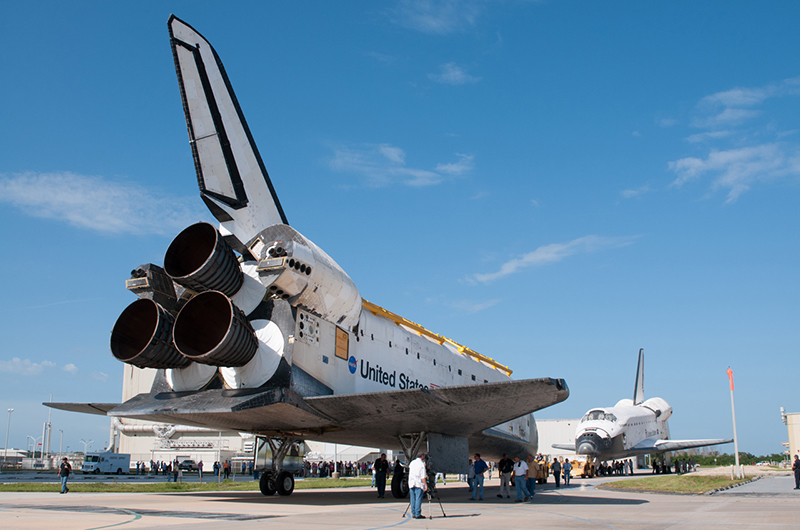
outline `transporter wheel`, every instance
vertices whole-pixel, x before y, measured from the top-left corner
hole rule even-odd
[[[100,473],[100,472],[99,468],[97,468],[92,472],[96,475],[99,475]]]
[[[285,471],[283,471],[278,474],[278,477],[276,481],[277,491],[278,495],[286,496],[291,495],[294,489],[295,481],[292,473]]]
[[[264,472],[261,476],[259,483],[261,493],[266,496],[273,496],[276,492],[276,485],[271,472]]]
[[[401,499],[407,497],[409,492],[408,479],[404,468],[400,470],[396,469],[392,478],[391,487],[392,495],[396,498]]]
[[[122,469],[120,468],[119,467],[116,471],[116,475],[121,475],[122,473]]]

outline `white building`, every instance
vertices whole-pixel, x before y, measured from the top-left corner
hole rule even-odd
[[[789,458],[793,461],[795,455],[800,455],[800,413],[786,413],[782,407],[781,410],[781,414],[783,422],[787,426],[788,434],[788,452]]]
[[[223,462],[236,457],[252,457],[255,441],[255,436],[229,431],[219,431],[196,427],[156,423],[138,420],[113,418],[111,422],[111,439],[116,441],[118,435],[117,452],[131,454],[131,464],[134,468],[137,461],[147,462],[148,468],[150,461],[170,462],[177,458],[179,461],[190,459],[204,463],[204,470],[210,472],[215,461]],[[157,370],[153,369],[142,369],[125,363],[123,379],[122,402],[126,401],[141,393],[148,393],[152,386]]]

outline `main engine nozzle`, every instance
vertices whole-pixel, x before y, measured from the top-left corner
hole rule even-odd
[[[197,223],[186,228],[171,242],[164,259],[164,270],[176,282],[197,292],[216,290],[230,297],[239,290],[243,282],[243,274],[232,250],[215,227],[208,223]]]
[[[172,331],[174,320],[170,313],[158,304],[150,299],[140,299],[129,305],[123,312],[117,320],[112,331],[110,345],[112,353],[118,360],[143,368],[182,368],[189,365],[190,360],[180,354],[172,342]]]
[[[173,332],[175,347],[186,357],[194,361],[215,366],[238,367],[245,365],[252,359],[258,347],[258,340],[252,327],[241,310],[222,292],[214,291],[206,291],[190,299],[179,313],[176,319]]]

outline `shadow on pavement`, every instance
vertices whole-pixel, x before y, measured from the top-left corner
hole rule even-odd
[[[387,490],[386,499],[378,499],[375,490],[359,488],[341,488],[321,490],[297,490],[290,496],[275,495],[270,497],[264,496],[260,492],[244,491],[204,492],[180,493],[194,497],[202,497],[212,501],[267,504],[327,506],[365,504],[395,505],[404,508],[408,505],[408,499],[395,499]],[[506,505],[520,507],[524,506],[551,505],[639,505],[650,502],[645,498],[633,498],[631,493],[622,493],[619,497],[601,496],[587,496],[584,489],[580,495],[570,495],[571,488],[537,490],[533,503],[515,503],[513,499],[501,499],[496,497],[496,491],[486,491],[484,501],[472,501],[466,487],[454,488],[439,488],[439,497],[446,511],[448,503],[470,504],[476,507],[483,505]],[[582,490],[574,488],[575,494]]]

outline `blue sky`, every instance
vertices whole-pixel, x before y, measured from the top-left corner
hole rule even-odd
[[[144,262],[160,263],[173,236],[192,222],[211,219],[199,198],[165,23],[171,11],[195,27],[213,44],[223,61],[290,223],[339,261],[367,299],[510,366],[516,378],[565,377],[572,391],[568,401],[538,413],[539,418],[576,418],[593,406],[609,406],[632,395],[637,351],[646,348],[645,394],[666,398],[673,408],[672,438],[712,438],[732,436],[727,367],[734,369],[740,449],[758,454],[779,452],[788,436],[778,410],[800,411],[797,389],[800,160],[800,67],[797,62],[799,4],[791,2],[534,2],[508,1],[296,2],[5,2],[0,19],[0,221],[4,222],[0,260],[5,284],[0,293],[0,400],[12,413],[9,446],[25,447],[27,436],[40,437],[48,401],[120,401],[122,366],[107,349],[114,320],[134,298],[123,286],[132,269]],[[55,411],[53,443],[78,448],[81,437],[102,447],[108,440],[108,422],[102,418]]]

